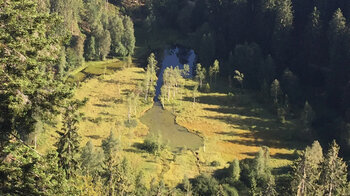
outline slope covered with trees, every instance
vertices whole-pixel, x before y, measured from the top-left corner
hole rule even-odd
[[[350,13],[349,3],[344,0],[323,0],[313,1],[291,0],[190,0],[109,1],[93,0],[0,0],[0,195],[207,195],[348,195],[350,191],[348,167],[341,155],[346,154],[349,147],[349,73],[350,31],[346,19]],[[168,147],[159,136],[147,136],[148,128],[137,119],[152,106],[156,86],[158,63],[157,53],[151,53],[147,59],[147,69],[133,67],[132,56],[136,52],[133,19],[126,15],[130,13],[147,35],[171,28],[186,38],[179,41],[196,50],[198,55],[194,78],[188,78],[190,67],[185,65],[183,71],[177,67],[165,68],[160,98],[163,108],[176,114],[176,122],[203,138],[203,146],[197,151],[185,147],[175,150]],[[36,140],[38,131],[43,129],[49,132],[46,151],[38,151]],[[295,140],[305,139],[308,143],[318,137],[322,142],[315,141],[303,151]],[[86,63],[87,67],[72,77],[66,77],[87,61],[102,61]],[[277,155],[290,161],[273,168]],[[33,133],[35,138],[34,144],[28,139]],[[334,137],[340,141],[342,148],[335,142]],[[124,62],[118,59],[106,60],[106,58],[122,58]],[[330,144],[326,151],[324,143]]]
[[[151,0],[146,2],[145,6],[139,8],[139,12],[147,14],[147,19],[141,23],[152,31],[156,29],[173,29],[189,37],[183,43],[195,50],[202,65],[208,69],[216,58],[220,61],[221,78],[230,77],[227,81],[230,86],[235,69],[244,74],[244,88],[266,91],[276,78],[279,82],[283,97],[288,96],[288,101],[291,107],[290,114],[297,115],[307,102],[315,111],[314,117],[308,124],[313,129],[309,129],[316,138],[320,138],[325,143],[331,142],[331,138],[337,138],[345,149],[349,149],[349,88],[350,74],[349,70],[350,34],[348,21],[349,15],[349,2],[345,0],[327,0],[313,1],[291,0],[259,0],[255,1],[245,0],[198,0],[194,1],[180,0],[169,0],[163,1]]]

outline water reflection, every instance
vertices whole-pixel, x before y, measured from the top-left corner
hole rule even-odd
[[[195,60],[196,56],[193,50],[189,49],[181,48],[177,47],[173,49],[166,49],[164,52],[164,56],[163,60],[161,64],[161,69],[158,78],[156,89],[156,93],[155,100],[158,101],[158,96],[160,95],[161,91],[161,87],[163,84],[163,76],[164,70],[168,67],[174,67],[178,66],[180,69],[184,69],[184,64],[188,64],[190,68],[189,73],[190,76],[193,76],[193,72]]]

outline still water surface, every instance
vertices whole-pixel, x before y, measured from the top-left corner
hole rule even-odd
[[[155,105],[148,111],[140,119],[142,123],[149,127],[150,131],[150,134],[160,135],[161,139],[164,143],[167,143],[170,147],[175,148],[186,147],[193,150],[197,149],[203,145],[203,139],[197,135],[190,132],[185,128],[175,123],[175,116],[170,112],[166,110],[163,110],[157,98],[159,96],[161,87],[163,83],[163,73],[166,68],[171,66],[175,67],[177,66],[183,70],[184,64],[188,64],[190,67],[190,76],[194,75],[193,74],[193,70],[195,59],[195,54],[193,50],[186,49],[177,47],[177,48],[165,50],[163,60],[161,64],[160,75],[159,73],[156,89]]]

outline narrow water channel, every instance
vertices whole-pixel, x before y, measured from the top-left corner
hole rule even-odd
[[[195,59],[195,54],[193,50],[186,49],[176,47],[178,48],[169,49],[165,50],[163,60],[161,64],[161,68],[157,83],[156,90],[156,94],[154,106],[141,117],[140,119],[142,123],[149,127],[150,131],[150,134],[160,135],[162,141],[167,144],[174,149],[182,147],[186,147],[193,150],[197,149],[203,145],[203,139],[197,135],[188,131],[187,129],[175,123],[175,117],[172,113],[168,111],[163,109],[157,98],[159,96],[161,87],[163,83],[163,74],[165,69],[172,66],[174,67],[178,66],[178,67],[183,70],[184,64],[188,64],[190,67],[190,76],[193,76],[193,71]]]

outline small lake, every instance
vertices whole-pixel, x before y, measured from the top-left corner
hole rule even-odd
[[[158,96],[159,96],[161,92],[161,88],[163,84],[163,74],[166,68],[170,67],[174,67],[178,66],[181,69],[183,69],[185,64],[188,64],[190,68],[189,72],[189,76],[191,77],[193,76],[193,72],[195,60],[196,56],[193,50],[189,49],[181,48],[177,47],[173,49],[169,49],[165,50],[163,54],[164,54],[161,65],[156,87],[156,91],[155,100],[158,101]]]
[[[142,123],[149,127],[150,131],[150,134],[160,135],[162,141],[167,144],[172,148],[177,148],[186,147],[193,150],[197,149],[203,145],[203,139],[197,135],[188,131],[187,129],[175,123],[175,117],[172,113],[168,111],[163,109],[157,98],[159,95],[162,84],[164,71],[167,67],[176,66],[183,70],[184,64],[188,64],[190,67],[190,76],[194,75],[193,74],[193,70],[195,59],[195,54],[193,50],[185,49],[176,47],[178,48],[165,50],[163,60],[162,59],[160,74],[159,73],[156,89],[156,94],[154,106],[143,115],[140,119]]]

